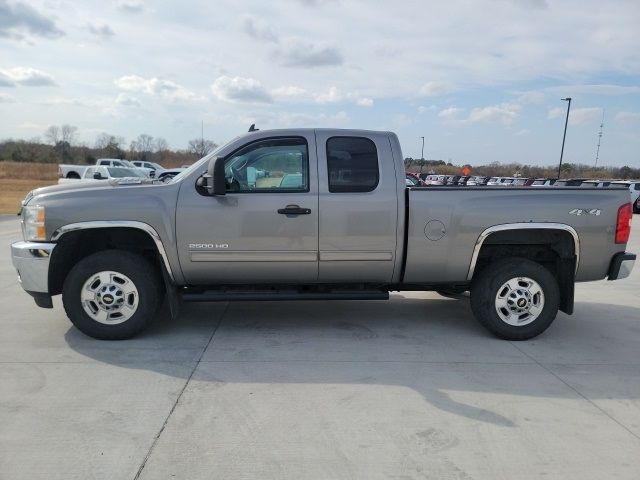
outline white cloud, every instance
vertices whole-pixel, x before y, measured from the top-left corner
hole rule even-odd
[[[601,119],[602,115],[602,108],[596,107],[588,107],[584,108],[572,108],[569,113],[569,125],[579,125],[596,121]],[[567,110],[566,108],[556,107],[548,111],[548,119],[565,118]]]
[[[155,77],[147,79],[136,75],[124,76],[114,80],[114,84],[119,88],[126,91],[145,93],[149,95],[161,97],[168,100],[188,100],[195,99],[196,95],[192,92],[184,87],[171,81]]]
[[[550,119],[558,118],[566,113],[566,108],[556,107],[554,108],[549,110],[547,118]]]
[[[453,85],[448,83],[442,82],[431,81],[426,83],[420,88],[419,93],[424,96],[439,96],[448,94],[454,91]]]
[[[463,109],[458,108],[453,106],[449,106],[438,113],[438,117],[446,121],[452,121],[457,120],[460,114],[462,113]]]
[[[220,76],[214,82],[211,86],[211,90],[215,97],[221,100],[232,102],[249,103],[270,103],[274,100],[271,95],[262,85],[259,81],[251,78]]]
[[[318,103],[335,103],[343,100],[344,96],[341,93],[337,87],[333,86],[326,91],[313,94],[314,99]]]
[[[9,69],[0,69],[0,79],[4,78],[21,85],[30,86],[48,86],[55,85],[55,82],[52,76],[45,72],[29,67],[16,67]]]
[[[283,99],[300,100],[310,99],[312,95],[306,89],[296,86],[290,85],[278,87],[270,92],[274,97]]]
[[[629,123],[640,122],[640,112],[621,111],[616,114],[615,119],[618,122],[625,123]]]
[[[372,107],[374,103],[373,99],[368,97],[361,97],[356,100],[356,105],[363,107]]]
[[[522,129],[517,132],[516,133],[517,136],[522,136],[529,135],[531,133],[529,129]]]
[[[508,103],[503,103],[501,104],[488,106],[480,108],[474,108],[470,113],[466,121],[471,123],[484,122],[491,122],[500,123],[506,125],[510,125],[519,117],[520,105]]]
[[[577,125],[589,123],[594,123],[601,120],[602,116],[602,108],[594,107],[587,108],[578,108],[570,110],[569,119],[569,125]]]

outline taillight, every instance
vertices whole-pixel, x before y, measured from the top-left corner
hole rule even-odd
[[[628,203],[618,208],[615,241],[616,244],[624,244],[628,242],[630,236],[632,216],[632,208],[631,203]]]

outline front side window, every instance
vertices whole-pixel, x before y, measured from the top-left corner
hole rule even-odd
[[[261,140],[242,147],[225,160],[225,173],[228,191],[244,193],[249,192],[298,192],[309,191],[308,156],[308,149],[306,139],[298,137],[278,138]]]
[[[329,191],[333,193],[354,192],[369,192],[375,189],[379,180],[379,174],[377,150],[373,141],[367,138],[359,137],[331,137],[326,142]]]

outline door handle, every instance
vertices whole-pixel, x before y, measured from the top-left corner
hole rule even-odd
[[[284,208],[278,209],[277,212],[278,214],[291,215],[307,215],[311,214],[311,209],[306,208],[302,208],[297,205],[288,205]]]

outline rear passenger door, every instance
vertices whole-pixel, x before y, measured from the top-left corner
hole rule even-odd
[[[317,130],[316,135],[318,162],[319,192],[319,282],[391,282],[395,265],[398,189],[397,175],[404,179],[404,172],[396,172],[388,136],[375,133],[365,136],[335,135],[328,131]]]

